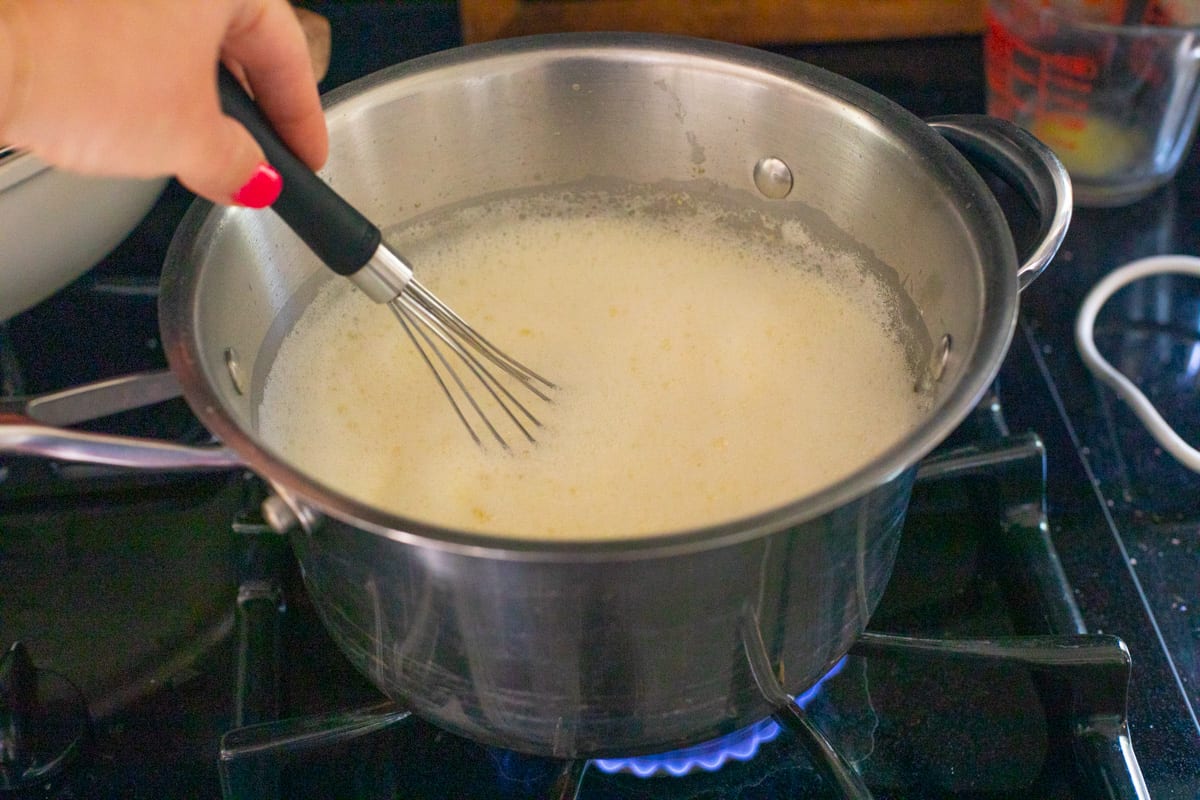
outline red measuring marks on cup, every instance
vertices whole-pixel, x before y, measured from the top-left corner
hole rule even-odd
[[[1191,82],[1189,58],[1182,54],[1192,45],[1178,27],[1148,25],[1146,20],[1163,18],[1173,9],[1163,4],[1177,0],[990,0],[986,14],[985,56],[989,113],[1014,121],[1030,130],[1058,153],[1075,178],[1110,176],[1153,160],[1160,135],[1154,128],[1160,121],[1182,113]],[[1131,16],[1138,24],[1123,24]]]
[[[988,112],[1024,127],[1053,149],[1071,173],[1077,197],[1083,204],[1120,205],[1144,196],[1173,177],[1192,139],[1200,109],[1200,0],[987,0],[984,48]]]
[[[985,55],[988,87],[991,93],[992,113],[1010,119],[1028,116],[1036,118],[1049,114],[1081,115],[1088,110],[1095,81],[1100,72],[1101,60],[1097,55],[1086,52],[1062,52],[1054,45],[1057,23],[1036,17],[1039,8],[1013,4],[1011,21],[1002,19],[990,9],[986,13]],[[1038,38],[1034,39],[1020,32],[1038,31]]]

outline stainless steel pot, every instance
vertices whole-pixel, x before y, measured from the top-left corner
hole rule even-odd
[[[165,178],[144,180],[82,176],[54,169],[27,152],[0,147],[0,323],[30,307],[90,269],[122,241],[151,208],[167,182]]]
[[[1017,313],[1018,290],[1043,268],[1064,236],[1071,205],[1066,173],[1046,148],[1008,124],[972,116],[926,124],[860,86],[797,62],[750,49],[695,40],[635,35],[576,35],[505,41],[445,52],[396,66],[333,92],[326,99],[333,151],[323,176],[385,229],[421,214],[501,191],[611,181],[726,193],[754,206],[801,216],[826,235],[889,267],[912,299],[924,347],[915,378],[933,384],[934,410],[923,423],[872,463],[824,491],[735,523],[632,541],[579,543],[498,539],[429,527],[341,496],[273,454],[255,435],[260,388],[279,342],[323,280],[326,272],[273,215],[198,204],[178,230],[164,270],[161,315],[166,352],[193,410],[230,449],[207,453],[209,467],[243,462],[270,482],[280,495],[266,509],[281,527],[293,521],[292,539],[309,591],[337,644],[381,689],[440,725],[483,742],[554,756],[600,756],[665,750],[704,740],[757,720],[830,668],[863,630],[889,578],[916,463],[963,419],[993,378],[1009,344]],[[0,447],[122,463],[188,466],[198,457],[186,448],[104,440],[24,424],[11,427]],[[1005,175],[1038,207],[1044,228],[1035,252],[1019,267],[1008,225],[986,184],[946,137]]]

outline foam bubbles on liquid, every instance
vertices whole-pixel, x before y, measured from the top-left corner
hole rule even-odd
[[[855,470],[911,429],[924,412],[898,336],[891,292],[849,255],[819,246],[794,222],[756,235],[727,210],[672,193],[631,197],[575,194],[494,202],[413,227],[396,243],[427,286],[502,348],[560,385],[553,405],[529,401],[546,425],[534,446],[481,450],[470,440],[390,312],[340,280],[327,284],[282,345],[267,381],[259,415],[261,436],[277,451],[325,484],[396,514],[457,529],[531,538],[592,539],[651,535],[722,522],[798,499]]]

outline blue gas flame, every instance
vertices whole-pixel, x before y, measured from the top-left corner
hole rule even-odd
[[[715,772],[731,760],[744,762],[753,758],[761,745],[776,739],[782,730],[773,717],[768,717],[747,727],[705,743],[661,754],[631,758],[595,759],[591,763],[603,772],[610,774],[626,772],[645,778],[657,775],[683,776],[698,770]],[[805,707],[817,696],[825,682],[839,673],[847,660],[843,657],[815,684],[793,701],[801,707]]]

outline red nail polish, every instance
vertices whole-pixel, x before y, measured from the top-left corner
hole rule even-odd
[[[278,197],[282,188],[282,179],[279,173],[267,163],[263,162],[258,165],[251,177],[232,197],[233,202],[239,205],[254,208],[265,208],[271,205]]]

